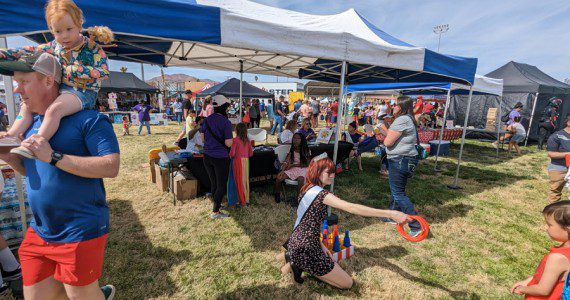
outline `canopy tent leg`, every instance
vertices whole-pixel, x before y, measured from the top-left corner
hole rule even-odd
[[[473,88],[472,84],[470,87],[469,95],[464,123],[461,142],[459,155],[458,158],[456,172],[454,182],[452,185],[448,185],[448,188],[453,189],[461,189],[458,185],[458,178],[462,156],[465,141],[466,131],[467,129],[470,110],[472,98]]]
[[[441,141],[443,137],[444,130],[446,125],[447,118],[448,108],[450,104],[450,100],[451,88],[448,90],[444,111],[444,117],[442,126],[440,131],[439,138],[438,140]],[[436,156],[434,170],[435,172],[439,172],[442,170],[438,168],[438,161],[440,149],[440,144],[438,141],[438,147],[436,152]]]
[[[243,114],[242,108],[243,104],[243,60],[238,61],[240,62],[240,87],[239,106],[239,122],[242,122]]]
[[[13,84],[12,77],[8,76],[2,76],[5,87],[5,94],[9,120],[12,124],[16,118],[17,113],[17,109],[15,103],[13,92]],[[21,217],[22,231],[24,234],[27,230],[27,221],[25,203],[24,195],[23,190],[22,176],[17,172],[15,172],[15,176],[17,192],[19,202],[19,206]],[[0,48],[7,48],[7,41],[5,37],[1,37],[0,40]]]
[[[339,95],[339,110],[340,114],[337,114],[337,120],[335,136],[335,140],[333,156],[333,161],[336,170],[338,150],[338,145],[341,135],[340,131],[342,116],[344,114],[344,110],[342,110],[343,104],[344,90],[346,71],[346,61],[343,60],[341,70],[340,84]],[[335,179],[334,178],[331,184],[330,191],[333,192],[334,190]],[[330,205],[327,209],[328,216],[332,213]]]
[[[531,118],[530,118],[528,130],[527,129],[525,140],[525,147],[527,146],[528,138],[531,130],[534,117],[535,113],[535,111],[538,100],[539,93],[536,93],[531,114]]]
[[[497,135],[497,141],[496,154],[497,160],[499,157],[499,148],[500,138],[500,134],[502,123],[501,119],[502,115],[502,96],[500,96],[499,99],[499,105],[498,116],[496,117]]]

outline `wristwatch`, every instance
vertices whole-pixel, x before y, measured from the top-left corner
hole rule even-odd
[[[63,157],[63,153],[62,153],[58,151],[53,151],[51,157],[50,165],[55,166],[56,166],[57,162],[59,162]]]

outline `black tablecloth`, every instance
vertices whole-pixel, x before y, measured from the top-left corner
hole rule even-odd
[[[273,150],[263,150],[259,151],[254,151],[253,157],[250,158],[250,182],[257,182],[272,179],[277,172],[275,165],[276,156]],[[199,180],[201,194],[210,190],[210,181],[203,164],[203,158],[199,157],[200,158],[188,158],[186,165],[187,169],[191,172],[193,176]],[[334,149],[334,144],[318,144],[309,146],[312,157],[319,155],[325,151],[332,160]],[[353,148],[353,144],[343,141],[339,142],[337,161],[341,162],[347,159],[352,148]]]
[[[254,151],[253,155],[250,159],[250,181],[261,181],[271,179],[277,172],[274,165],[276,158],[276,156],[273,150],[264,150],[260,151]],[[203,162],[203,158],[199,157],[200,158],[189,158],[186,164],[187,169],[199,180],[201,188],[200,190],[204,192],[210,191],[210,181],[205,169]]]
[[[334,144],[318,144],[316,145],[311,145],[309,146],[311,153],[312,157],[319,155],[326,152],[329,158],[333,159],[334,148]],[[353,148],[353,144],[348,142],[340,141],[338,147],[337,162],[342,162],[347,159],[348,159],[350,152]]]

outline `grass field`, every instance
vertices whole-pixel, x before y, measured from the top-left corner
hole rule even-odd
[[[460,179],[461,190],[449,190],[446,185],[452,183],[458,146],[454,146],[450,157],[441,160],[443,173],[433,173],[434,158],[423,161],[408,186],[408,193],[418,210],[430,223],[431,233],[429,239],[415,245],[400,237],[393,226],[382,223],[376,219],[359,217],[339,212],[341,228],[350,230],[352,240],[356,247],[356,255],[341,265],[356,279],[353,288],[345,291],[337,290],[310,278],[302,285],[295,284],[279,273],[280,264],[273,259],[292,230],[295,213],[288,205],[273,203],[270,185],[252,187],[254,205],[244,208],[229,208],[231,218],[214,221],[208,218],[212,203],[203,197],[173,206],[170,195],[161,192],[150,182],[147,155],[149,149],[172,143],[180,126],[170,125],[165,127],[152,127],[153,135],[119,137],[121,148],[121,169],[118,178],[105,181],[111,216],[111,229],[107,249],[102,283],[111,283],[117,286],[117,299],[287,299],[344,298],[399,299],[438,298],[492,299],[515,298],[507,292],[512,284],[532,274],[539,261],[552,243],[543,230],[544,221],[540,212],[545,204],[548,187],[545,167],[547,163],[546,153],[529,146],[523,156],[510,157],[501,152],[499,160],[488,143],[467,141]],[[370,156],[363,157],[364,172],[350,171],[337,176],[335,191],[342,199],[378,208],[386,208],[389,200],[388,181],[378,175],[379,160]],[[115,127],[118,136],[121,128]]]

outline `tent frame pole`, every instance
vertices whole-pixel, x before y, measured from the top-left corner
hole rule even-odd
[[[346,61],[342,61],[340,84],[339,95],[339,106],[338,111],[341,114],[337,114],[337,120],[335,135],[335,140],[333,156],[333,160],[336,170],[338,151],[338,146],[341,135],[340,131],[342,120],[342,116],[344,113],[343,105],[344,101],[344,91],[346,71],[347,66]],[[333,180],[330,187],[330,191],[332,192],[334,191],[335,179]],[[332,213],[330,205],[327,209],[328,216]]]
[[[531,119],[530,117],[529,125],[528,129],[526,133],[525,142],[524,146],[526,147],[527,145],[528,139],[532,126],[535,113],[536,106],[538,101],[538,98],[540,93],[536,92],[535,97],[531,114]]]
[[[499,96],[499,105],[498,114],[496,118],[497,136],[497,143],[496,154],[497,160],[499,157],[499,151],[500,135],[502,124],[501,118],[502,116],[502,107],[503,97],[501,96]]]
[[[450,105],[451,87],[448,90],[446,100],[444,111],[444,117],[442,127],[441,127],[439,136],[438,140],[438,147],[436,152],[436,156],[434,170],[436,172],[441,172],[441,169],[438,168],[438,161],[440,150],[440,145],[441,145],[440,141],[442,140],[445,127],[446,127],[447,116],[449,105]]]
[[[242,122],[243,114],[242,108],[243,104],[243,60],[238,61],[240,62],[240,86],[239,105],[239,122]]]
[[[5,87],[5,94],[9,120],[12,124],[16,118],[17,113],[17,109],[15,103],[13,85],[13,81],[12,77],[8,76],[2,76]],[[25,202],[23,190],[23,180],[22,175],[15,171],[15,175],[17,194],[19,202],[19,206],[21,217],[22,232],[24,235],[27,230],[27,220]],[[0,48],[8,48],[7,43],[6,37],[0,37]]]
[[[458,157],[456,172],[454,181],[455,182],[451,185],[446,186],[451,189],[461,189],[458,185],[458,179],[461,161],[462,159],[463,150],[464,146],[466,133],[470,111],[472,99],[473,89],[473,85],[471,84],[470,86],[469,95],[466,112],[463,129],[462,133],[462,137],[461,141],[460,150]]]

